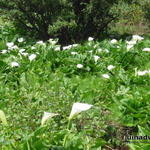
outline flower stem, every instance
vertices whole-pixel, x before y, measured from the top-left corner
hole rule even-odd
[[[66,145],[68,134],[69,133],[67,133],[64,138],[63,147],[67,146]],[[67,125],[67,130],[70,131],[70,126],[71,122],[70,118]]]

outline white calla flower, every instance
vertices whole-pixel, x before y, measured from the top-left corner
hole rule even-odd
[[[7,50],[2,50],[0,53],[4,54],[7,53]]]
[[[10,48],[11,50],[15,49],[19,49],[17,45],[15,45]]]
[[[29,60],[32,61],[36,58],[36,54],[32,54],[29,56]]]
[[[113,44],[117,43],[117,40],[116,39],[112,39],[110,42]]]
[[[71,114],[70,112],[69,120],[70,120],[75,116],[78,114],[83,111],[89,110],[93,105],[88,104],[84,103],[82,103],[76,102],[78,103],[74,103],[72,107]]]
[[[22,52],[21,55],[26,56],[28,55],[28,53]]]
[[[11,62],[11,67],[19,67],[20,66],[19,63],[15,62]]]
[[[143,51],[150,52],[150,48],[144,48]]]
[[[18,42],[20,43],[24,41],[24,39],[22,38],[18,38]]]
[[[111,70],[115,68],[115,67],[116,66],[110,65],[106,68],[109,70]]]
[[[50,44],[54,45],[58,42],[56,40],[50,39],[48,41]]]
[[[94,61],[97,62],[100,57],[96,55],[94,57]]]
[[[35,43],[40,44],[41,44],[41,45],[45,43],[42,41],[38,41]]]
[[[59,46],[54,49],[56,51],[60,51],[60,46]]]
[[[127,41],[125,42],[129,45],[134,45],[138,42],[132,40],[131,41]]]
[[[103,74],[102,77],[108,79],[111,77],[107,74]]]
[[[93,51],[94,50],[90,50],[86,52],[92,53]]]
[[[144,38],[138,35],[133,35],[132,38],[132,40],[139,41],[143,40]]]
[[[25,51],[25,49],[20,49],[19,52],[21,53]]]
[[[133,45],[127,45],[127,50],[129,50],[135,46]]]
[[[0,111],[0,121],[1,121],[3,125],[7,125],[7,122],[5,114],[1,109]]]
[[[71,46],[76,47],[80,44],[74,44]]]
[[[81,64],[77,64],[77,68],[81,69],[82,67],[83,69],[83,65]]]
[[[36,49],[33,45],[31,48],[32,50]]]
[[[107,49],[105,49],[105,52],[107,53],[111,52]]]
[[[147,70],[143,70],[145,71],[138,71],[137,74],[138,76],[142,76],[150,72]]]
[[[102,52],[102,49],[100,48],[96,50],[98,51],[96,52]]]
[[[41,121],[41,125],[44,125],[47,120],[59,114],[54,113],[44,112],[44,114]]]
[[[65,46],[64,45],[63,50],[71,49],[72,47],[72,45],[67,45],[69,46]]]
[[[73,55],[79,54],[76,52],[71,52],[72,56]]]
[[[90,38],[89,36],[88,41],[93,41],[95,39],[91,37]]]
[[[9,42],[5,44],[8,46],[6,47],[10,48],[15,45],[14,44],[13,42]]]

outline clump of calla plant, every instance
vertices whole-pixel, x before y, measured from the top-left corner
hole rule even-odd
[[[78,114],[82,112],[90,109],[93,105],[91,105],[89,104],[76,102],[76,103],[73,104],[71,112],[69,116],[69,119],[67,129],[70,130],[70,126],[71,120],[75,118]],[[67,138],[67,134],[64,138],[63,146],[67,145],[66,144]]]

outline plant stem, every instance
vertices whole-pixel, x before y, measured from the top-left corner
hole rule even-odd
[[[66,145],[68,134],[69,133],[67,133],[64,138],[63,147],[67,146]],[[67,130],[69,131],[70,130],[70,126],[71,120],[69,119],[67,126]]]

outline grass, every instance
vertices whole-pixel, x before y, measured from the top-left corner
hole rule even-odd
[[[0,51],[7,50],[4,54],[0,53],[0,109],[5,113],[8,125],[0,125],[0,146],[2,150],[54,150],[87,150],[128,149],[145,150],[150,148],[150,143],[145,144],[141,143],[137,144],[127,144],[123,142],[125,134],[124,129],[128,129],[131,135],[150,135],[149,128],[150,113],[149,109],[150,103],[150,86],[150,52],[143,51],[143,49],[150,46],[150,42],[148,38],[137,42],[134,47],[127,51],[127,42],[121,39],[114,43],[109,40],[105,40],[101,42],[97,41],[88,41],[81,45],[73,46],[65,50],[58,51],[60,45],[55,44],[50,41],[43,43],[27,42],[25,38],[23,42],[18,42],[19,35],[12,34],[12,29],[6,28],[2,28],[6,30],[1,30]],[[88,103],[94,105],[91,109],[79,115],[71,121],[71,129],[67,129],[68,119],[72,106],[76,102]],[[47,121],[45,125],[41,127],[41,120],[44,112],[50,112],[60,114]],[[7,47],[8,42],[13,42],[18,48]],[[141,76],[137,73],[144,70],[148,70],[145,74]],[[12,67],[12,62],[17,62],[19,66]],[[37,56],[31,60],[29,58],[33,53]],[[107,69],[110,64],[115,67],[111,70]],[[76,66],[81,63],[83,67],[79,68]],[[95,56],[99,56],[99,60],[94,60]],[[25,52],[21,52],[20,49],[25,49]],[[65,138],[65,146],[63,144]]]

